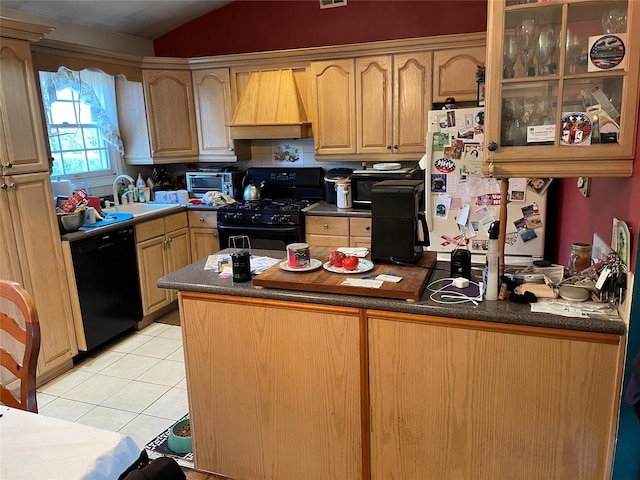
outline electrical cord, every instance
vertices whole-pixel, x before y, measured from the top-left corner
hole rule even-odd
[[[390,261],[398,265],[412,267],[417,267],[426,269],[435,270],[449,271],[448,269],[440,268],[438,268],[434,266],[428,266],[404,262],[393,257],[389,257]]]
[[[448,288],[453,286],[453,278],[443,278],[434,281],[427,285],[427,289],[431,292],[430,299],[436,303],[444,304],[472,302],[477,307],[479,301],[482,301],[482,295],[483,287],[482,283],[478,283],[473,281],[469,281],[469,285],[474,285],[478,287],[478,296],[473,297],[461,292],[453,290],[445,290]],[[443,282],[449,282],[440,287],[435,287]]]

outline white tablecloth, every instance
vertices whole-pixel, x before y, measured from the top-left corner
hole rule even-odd
[[[43,479],[58,480],[90,479],[95,480],[114,480],[139,457],[140,451],[131,437],[114,432],[74,423],[3,406],[0,406],[0,479],[15,480],[39,480]]]

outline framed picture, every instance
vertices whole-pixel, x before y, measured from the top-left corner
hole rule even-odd
[[[477,83],[477,106],[485,106],[485,81],[483,80],[478,80]]]
[[[320,7],[321,9],[330,8],[341,6],[346,6],[347,2],[347,0],[319,0]]]

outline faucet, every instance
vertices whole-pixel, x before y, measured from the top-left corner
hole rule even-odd
[[[118,193],[118,188],[117,190],[118,182],[123,179],[128,179],[131,184],[135,183],[134,182],[134,179],[130,176],[126,174],[119,174],[115,179],[112,186],[114,201],[114,205],[120,205],[121,203]]]

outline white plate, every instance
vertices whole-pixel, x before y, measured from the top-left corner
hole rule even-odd
[[[396,170],[401,168],[401,164],[399,163],[378,163],[373,165],[373,169],[376,170],[382,171],[391,170]]]
[[[293,272],[306,272],[314,270],[319,268],[323,263],[319,260],[315,259],[311,259],[309,265],[305,267],[297,268],[290,267],[288,264],[288,260],[283,261],[279,264],[279,268],[286,271]]]
[[[352,274],[363,273],[371,270],[375,267],[371,261],[359,258],[359,263],[357,268],[352,270],[347,270],[342,267],[338,267],[332,266],[330,262],[323,263],[323,268],[329,271],[334,273],[347,274]]]

